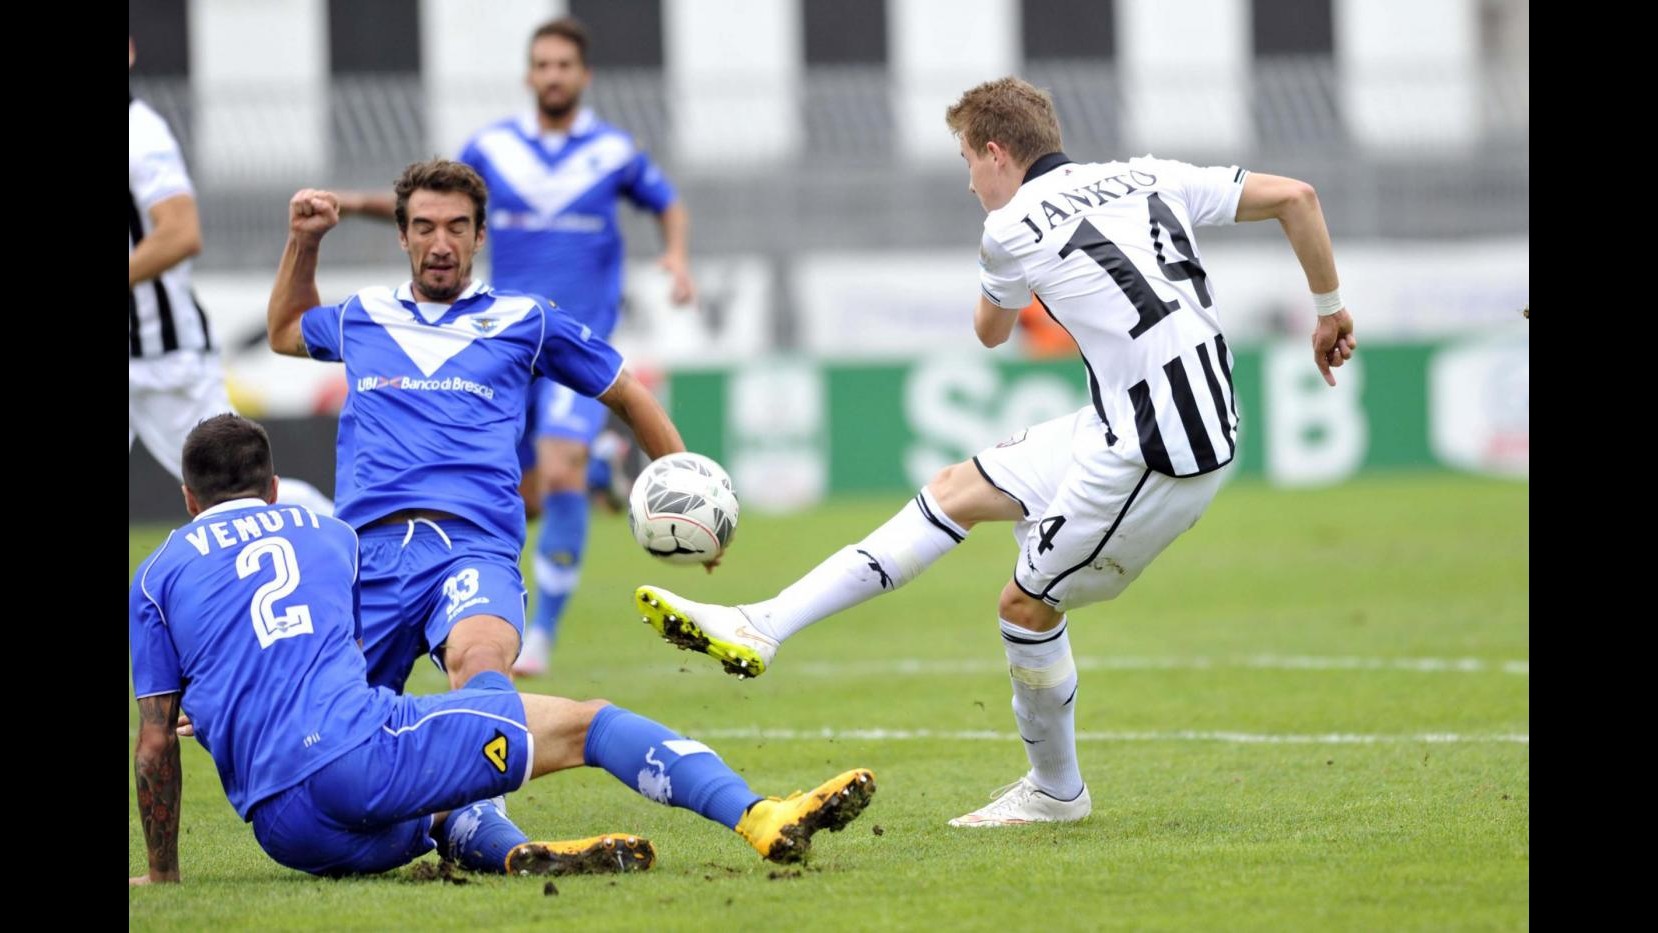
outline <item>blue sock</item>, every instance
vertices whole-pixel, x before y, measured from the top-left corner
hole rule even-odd
[[[496,873],[505,873],[505,860],[511,848],[528,841],[528,837],[505,816],[503,798],[495,798],[452,810],[441,827],[434,827],[433,836],[441,855],[472,871]]]
[[[589,508],[586,494],[581,492],[554,492],[545,496],[534,568],[538,596],[529,626],[546,634],[550,645],[555,639],[558,624],[567,601],[578,581],[583,550],[588,529]]]
[[[583,758],[588,765],[600,767],[648,798],[663,804],[688,809],[733,829],[751,805],[761,798],[706,745],[683,737],[658,723],[616,706],[607,706],[594,717],[586,739]]]

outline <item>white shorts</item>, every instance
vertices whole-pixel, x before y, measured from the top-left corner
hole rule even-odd
[[[1231,465],[1202,475],[1177,478],[1158,473],[1113,451],[1106,443],[1106,428],[1090,406],[1035,426],[973,457],[974,464],[989,483],[1020,505],[1025,515],[1013,528],[1022,549],[1012,579],[1024,593],[1064,612],[1118,596],[1173,540],[1196,523],[1222,485]]]
[[[156,358],[129,359],[129,452],[135,437],[141,438],[154,459],[182,482],[182,446],[189,432],[203,419],[232,411],[217,353],[177,351]]]

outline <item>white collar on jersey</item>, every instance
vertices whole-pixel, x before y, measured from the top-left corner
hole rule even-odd
[[[254,497],[245,497],[223,502],[204,510],[196,515],[192,522],[200,520],[219,513],[254,507],[263,507],[269,505],[262,498]]]
[[[589,108],[583,107],[578,112],[568,132],[550,131],[542,131],[535,111],[528,111],[519,116],[519,128],[525,136],[551,144],[561,144],[569,138],[584,135],[593,131],[597,122],[596,114]]]
[[[487,288],[487,284],[474,277],[467,286],[450,304],[472,297]],[[417,301],[412,291],[412,280],[402,283],[395,291],[395,297],[400,301],[412,303]]]

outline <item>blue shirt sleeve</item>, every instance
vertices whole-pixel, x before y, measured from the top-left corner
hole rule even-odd
[[[535,372],[563,384],[588,397],[597,397],[613,384],[622,367],[622,358],[616,350],[592,332],[588,326],[579,322],[558,307],[538,301],[545,322],[541,345],[534,364]]]
[[[622,192],[636,205],[659,214],[676,200],[677,194],[673,185],[643,150],[637,152],[624,170],[622,181]]]
[[[309,355],[316,360],[330,362],[342,362],[342,336],[341,332],[344,305],[317,306],[305,312],[301,318],[302,334]]]
[[[457,156],[456,160],[467,165],[483,176],[486,170],[486,161],[474,140],[469,140]]]
[[[156,600],[163,595],[147,587],[146,578],[157,556],[153,553],[138,569],[129,595],[129,648],[132,661],[135,698],[182,692],[183,686],[179,659],[161,609]],[[149,580],[148,585],[152,587],[159,581]]]

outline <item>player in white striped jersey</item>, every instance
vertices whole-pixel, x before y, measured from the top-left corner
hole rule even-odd
[[[202,237],[193,187],[178,144],[163,118],[150,105],[129,96],[129,448],[140,438],[154,459],[182,482],[181,452],[185,437],[200,421],[232,410],[208,321],[191,287],[191,259],[201,251]],[[284,479],[282,500],[331,515],[332,502],[313,486],[299,479]],[[129,71],[136,60],[135,45],[129,36]]]
[[[908,506],[858,544],[844,548],[771,600],[732,607],[695,603],[656,587],[639,587],[635,600],[645,620],[678,646],[711,654],[731,673],[750,676],[765,672],[781,642],[814,622],[912,580],[984,521],[1012,521],[1022,549],[997,608],[1012,681],[1014,714],[1032,769],[979,809],[949,822],[974,827],[1083,819],[1092,806],[1076,760],[1074,722],[1077,675],[1067,635],[1066,612],[1119,595],[1174,539],[1197,522],[1218,490],[1235,456],[1237,429],[1229,350],[1221,331],[1216,295],[1193,238],[1196,226],[1278,219],[1306,276],[1319,315],[1313,337],[1313,360],[1329,384],[1356,347],[1351,316],[1342,304],[1328,231],[1313,187],[1295,179],[1144,157],[1121,162],[1076,163],[1062,153],[1060,128],[1049,94],[1011,76],[972,88],[945,115],[969,169],[970,187],[988,213],[981,245],[981,292],[973,326],[987,348],[1005,343],[1032,294],[1076,338],[1089,374],[1090,404],[1075,413],[1040,424],[937,475]]]

